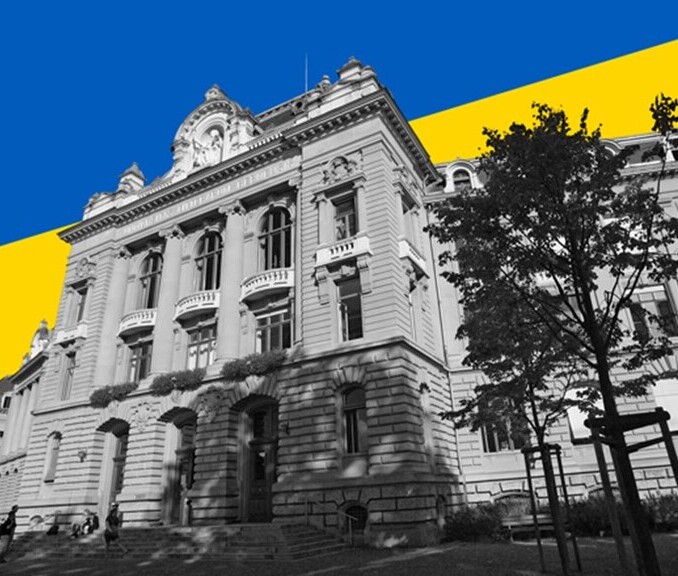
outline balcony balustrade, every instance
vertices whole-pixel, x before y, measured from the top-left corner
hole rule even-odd
[[[151,329],[155,326],[156,318],[156,309],[142,309],[126,314],[121,320],[119,325],[118,334],[119,337],[128,336],[139,331]]]
[[[399,242],[399,255],[400,259],[407,258],[426,276],[429,276],[424,258],[421,255],[407,239],[401,239]]]
[[[87,336],[87,323],[81,322],[74,326],[57,331],[54,342],[57,344],[62,344],[79,339],[85,339]]]
[[[241,284],[241,295],[240,299],[242,302],[284,291],[288,290],[294,287],[294,268],[282,268],[278,269],[267,270],[252,276],[244,280]]]
[[[215,311],[219,307],[220,299],[220,294],[218,290],[204,291],[198,292],[182,298],[178,301],[175,307],[175,312],[174,321],[182,321],[203,313]]]
[[[316,252],[316,266],[324,266],[345,260],[354,258],[363,254],[371,254],[370,244],[368,236],[362,235],[339,241],[329,246],[319,248]]]

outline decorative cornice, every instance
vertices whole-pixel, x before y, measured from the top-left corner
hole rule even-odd
[[[163,183],[142,192],[139,199],[125,206],[113,209],[79,223],[60,233],[60,238],[70,243],[74,243],[111,227],[117,227],[151,212],[180,198],[185,199],[202,191],[258,168],[275,160],[284,152],[316,139],[333,130],[353,123],[367,116],[381,114],[415,159],[420,170],[424,175],[436,179],[442,178],[431,162],[424,148],[386,90],[380,89],[372,94],[339,107],[308,121],[282,130],[282,136],[245,152],[218,165],[193,173],[183,180],[173,183]],[[213,103],[223,103],[220,99]]]

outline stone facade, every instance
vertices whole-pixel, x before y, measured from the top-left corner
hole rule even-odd
[[[507,439],[497,439],[493,444],[482,437],[487,432],[462,429],[457,432],[459,470],[467,500],[471,503],[484,502],[528,493],[524,459],[517,446],[511,446]],[[585,416],[572,409],[567,416],[552,428],[547,440],[562,447],[563,466],[567,476],[569,495],[576,498],[599,492],[602,488],[595,455],[582,424]],[[454,338],[462,313],[458,292],[449,284],[443,281],[439,285],[442,316],[453,401],[455,406],[461,406],[460,401],[470,396],[475,386],[482,381],[482,375],[463,366],[464,342]],[[632,456],[638,486],[643,496],[677,490],[676,480],[671,472],[665,448],[662,444],[640,450]],[[648,412],[661,405],[672,415],[669,425],[672,430],[678,430],[678,379],[661,379],[648,397],[618,399],[619,413]],[[643,160],[643,154],[657,142],[656,134],[623,138],[605,143],[613,154],[628,146],[637,148],[630,157],[625,173],[628,178],[642,175],[648,179],[648,185],[656,185],[660,162]],[[426,197],[426,204],[430,205],[452,193],[460,186],[482,186],[482,175],[477,173],[475,162],[459,160],[437,167],[445,177],[445,188],[432,190]],[[661,203],[672,216],[678,216],[678,142],[667,142],[667,162],[661,185]],[[672,280],[658,287],[649,283],[638,289],[638,298],[648,301],[659,293],[674,326],[678,301],[678,282]],[[678,357],[671,356],[644,367],[657,375],[678,369]],[[661,436],[658,425],[628,433],[629,443],[640,442]],[[537,496],[546,498],[539,464],[535,470]],[[606,449],[611,478],[614,483],[614,473],[609,453]],[[671,340],[678,348],[678,330],[671,335]],[[625,325],[633,327],[633,319],[629,313]],[[603,278],[600,282],[602,292],[608,282]],[[628,374],[616,373],[615,378],[625,378]],[[434,244],[434,252],[438,254],[439,246]]]
[[[251,522],[312,523],[337,532],[354,529],[369,541],[425,542],[434,540],[441,516],[460,499],[454,430],[434,416],[449,405],[449,387],[435,290],[429,288],[434,266],[423,229],[423,188],[441,178],[390,96],[370,68],[352,60],[340,69],[335,84],[325,78],[315,89],[255,117],[214,86],[181,126],[173,143],[174,164],[167,174],[148,185],[136,164],[123,173],[116,192],[93,195],[80,222],[60,235],[72,246],[56,326],[40,378],[40,397],[32,409],[30,442],[25,449],[19,499],[23,518],[43,519],[56,514],[62,523],[88,507],[104,515],[111,501],[118,501],[127,523],[141,525]],[[230,360],[282,347],[289,354],[276,372],[235,382],[223,379],[220,368]],[[149,389],[156,376],[199,367],[207,370],[201,388],[154,397]],[[139,386],[101,409],[88,402],[93,391],[131,382]]]
[[[467,181],[479,185],[472,161],[434,167],[391,97],[370,68],[352,59],[340,69],[335,84],[325,78],[313,90],[254,117],[214,86],[176,132],[172,169],[149,185],[136,163],[122,174],[116,192],[95,194],[85,208],[83,220],[60,234],[72,247],[57,322],[49,343],[14,376],[15,389],[8,425],[17,431],[13,440],[4,439],[0,461],[0,508],[19,501],[22,527],[56,515],[62,524],[88,508],[104,516],[111,502],[118,501],[127,525],[254,523],[311,523],[332,532],[354,531],[375,545],[416,544],[436,541],[443,517],[460,503],[482,501],[525,490],[522,456],[514,449],[485,451],[480,434],[456,429],[437,416],[470,392],[480,376],[463,368],[464,344],[453,338],[462,312],[454,288],[440,280],[435,247],[422,230],[430,217],[425,207]],[[561,442],[574,495],[586,494],[600,485],[590,447],[572,442],[566,421],[553,431],[552,440]],[[222,366],[235,359],[284,348],[288,356],[276,371],[235,381],[222,377]],[[644,490],[671,489],[665,458],[655,449],[637,459]],[[206,370],[200,387],[159,396],[150,393],[155,377],[200,368]],[[90,394],[132,382],[129,391],[100,408],[90,405]],[[674,211],[677,191],[674,161],[666,204]],[[648,399],[627,406],[630,411],[655,404]],[[669,288],[672,302],[678,297],[675,281]]]

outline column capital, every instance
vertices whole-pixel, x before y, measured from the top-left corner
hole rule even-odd
[[[219,207],[218,210],[219,213],[228,216],[235,214],[245,215],[246,211],[244,207],[240,201],[235,201]]]
[[[161,238],[169,239],[171,238],[182,239],[185,235],[181,229],[179,225],[174,225],[160,230],[159,234]]]

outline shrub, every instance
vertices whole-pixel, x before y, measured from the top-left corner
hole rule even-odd
[[[93,391],[90,396],[90,405],[94,408],[106,408],[112,401],[121,401],[131,393],[138,388],[138,383],[134,382],[122,383],[124,384],[109,385],[99,388]]]
[[[495,504],[481,504],[476,506],[466,506],[456,511],[446,519],[443,540],[448,541],[458,540],[465,541],[477,541],[481,539],[504,540],[508,537],[506,531],[502,524],[502,508]]]
[[[251,354],[243,358],[228,362],[223,366],[221,374],[224,379],[228,381],[244,381],[248,376],[255,375],[262,376],[275,371],[282,365],[287,356],[286,350],[275,350],[267,352]]]
[[[650,519],[653,530],[663,532],[678,530],[678,494],[672,492],[671,494],[653,495],[645,499],[643,503]]]
[[[150,394],[156,396],[167,396],[175,390],[182,392],[187,391],[194,390],[200,387],[205,377],[205,369],[199,368],[197,369],[178,371],[160,375],[155,377],[149,388]]]

